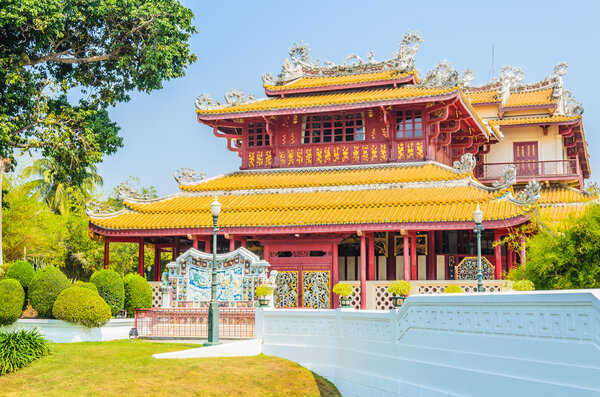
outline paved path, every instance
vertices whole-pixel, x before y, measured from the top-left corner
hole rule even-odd
[[[173,352],[154,354],[153,357],[159,359],[174,359],[197,358],[220,357],[230,357],[253,356],[261,354],[262,348],[262,340],[258,339],[253,339],[249,340],[235,341],[230,340],[226,343],[223,343],[219,345],[203,347]]]

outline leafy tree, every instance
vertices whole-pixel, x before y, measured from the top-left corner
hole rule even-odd
[[[161,88],[164,81],[183,76],[186,67],[197,59],[189,50],[188,40],[196,30],[191,24],[192,12],[175,0],[85,0],[0,0],[0,127],[0,183],[4,172],[9,170],[15,159],[15,151],[38,150],[43,157],[51,158],[70,175],[75,186],[79,186],[90,166],[100,161],[104,155],[114,153],[123,143],[118,135],[119,127],[109,119],[107,107],[129,100],[128,92],[135,90],[146,92]],[[67,95],[80,98],[76,104],[71,101]]]
[[[528,279],[532,281],[537,289],[565,289],[600,288],[600,205],[592,205],[578,218],[565,223],[566,227],[556,234],[548,229],[540,229],[538,233],[527,242],[527,260],[525,266],[513,270],[508,274],[509,279],[518,280]]]

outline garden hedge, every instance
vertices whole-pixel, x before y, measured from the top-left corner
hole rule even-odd
[[[90,279],[91,282],[96,285],[99,294],[110,307],[112,315],[115,316],[124,308],[124,286],[122,278],[116,271],[106,269],[108,270],[102,270],[94,273]]]
[[[27,261],[21,260],[17,260],[11,265],[6,274],[6,278],[11,278],[19,281],[26,292],[32,280],[36,273],[32,265]]]
[[[125,308],[129,317],[134,317],[135,309],[144,308],[152,308],[152,288],[146,279],[136,274],[130,273],[123,278],[125,294]]]
[[[111,319],[111,310],[108,304],[101,298],[99,294],[90,289],[78,286],[74,286],[63,290],[56,300],[53,307],[53,314],[55,318],[72,323],[79,324],[92,328],[104,326]]]
[[[7,332],[0,332],[0,375],[4,375],[13,372],[50,353],[50,346],[48,341],[42,337],[38,330],[33,329],[29,330],[22,330]]]
[[[30,304],[37,312],[39,317],[44,318],[51,318],[53,306],[57,298],[62,291],[71,286],[70,282],[64,274],[58,269],[52,266],[48,266],[38,271],[32,280],[28,291]]]
[[[25,299],[25,292],[20,282],[14,279],[6,279],[0,281],[0,326],[12,324],[15,321],[22,315],[23,307]]]
[[[98,289],[97,289],[96,285],[90,282],[77,281],[72,285],[76,286],[89,289],[97,293],[98,293]]]

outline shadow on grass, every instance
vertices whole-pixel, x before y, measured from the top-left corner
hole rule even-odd
[[[319,391],[319,395],[323,397],[341,397],[340,393],[337,389],[330,381],[315,373],[311,371],[311,373],[317,385]]]

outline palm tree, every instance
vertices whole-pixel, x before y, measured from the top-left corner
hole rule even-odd
[[[33,164],[24,170],[23,175],[26,178],[34,177],[35,179],[29,181],[26,185],[32,192],[40,194],[42,199],[55,214],[66,214],[70,212],[78,205],[82,205],[93,196],[96,191],[97,187],[103,185],[103,179],[97,172],[97,167],[91,164],[86,167],[83,174],[74,178],[72,174],[59,163],[51,158],[43,158],[35,160]]]

